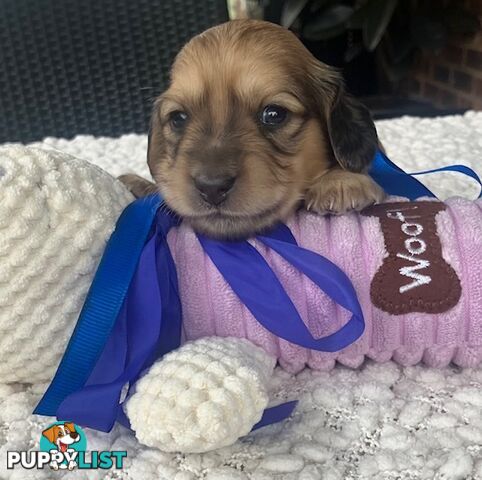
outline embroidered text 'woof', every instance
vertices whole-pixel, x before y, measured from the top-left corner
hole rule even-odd
[[[390,314],[403,314],[411,312],[441,313],[453,307],[459,301],[461,293],[461,285],[456,273],[442,256],[442,246],[438,237],[435,216],[446,208],[444,204],[439,202],[400,202],[370,206],[361,213],[366,216],[374,216],[379,218],[388,255],[374,277],[371,284],[371,297],[374,305]]]

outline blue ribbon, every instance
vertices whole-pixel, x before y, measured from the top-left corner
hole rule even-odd
[[[343,349],[358,339],[364,331],[364,319],[353,285],[345,273],[329,260],[313,252],[298,246],[290,230],[284,225],[280,225],[267,235],[258,236],[259,240],[276,252],[314,282],[326,294],[338,304],[352,313],[351,319],[338,331],[323,338],[315,339],[304,323],[299,313],[273,271],[261,254],[247,242],[220,242],[198,235],[202,247],[233,290],[260,324],[279,337],[306,348],[319,351],[334,352]]]
[[[166,239],[168,230],[177,223],[177,219],[169,215],[159,215],[150,238],[142,250],[136,270],[113,330],[97,363],[85,386],[65,397],[58,407],[56,413],[57,417],[70,419],[79,424],[105,431],[109,431],[117,420],[129,428],[129,423],[119,402],[123,387],[130,387],[142,371],[153,363],[156,359],[180,346],[182,321],[181,308],[175,265],[168,247]],[[116,257],[120,255],[126,258],[132,253],[124,249],[125,245],[122,241],[122,237],[116,236],[110,247],[116,251]],[[90,296],[102,295],[102,290],[92,290]],[[154,197],[151,201],[159,203],[159,199]],[[116,235],[121,235],[124,230],[119,230]]]
[[[36,414],[54,416],[108,432],[116,420],[129,427],[121,406],[121,393],[136,381],[142,371],[163,355],[180,345],[182,315],[175,265],[167,244],[167,234],[170,228],[179,224],[179,218],[158,208],[161,203],[160,197],[152,196],[132,202],[123,212],[109,241],[71,338],[54,378],[35,410]],[[298,246],[290,230],[284,225],[280,225],[270,233],[256,237],[309,278],[334,301],[352,314],[350,320],[335,333],[315,340],[304,324],[296,308],[269,265],[254,247],[247,242],[220,242],[198,235],[201,245],[235,292],[258,321],[268,330],[284,339],[307,348],[331,352],[345,348],[361,336],[364,329],[363,314],[352,284],[344,272],[326,258]],[[390,161],[384,154],[377,152],[370,174],[388,194],[408,197],[413,200],[422,196],[434,197],[433,193]],[[266,410],[256,428],[284,419],[291,414],[297,402],[289,402]],[[464,173],[482,184],[476,173],[464,166],[451,166],[417,174],[448,170]]]
[[[57,410],[64,399],[85,386],[108,340],[123,305],[133,276],[135,272],[155,215],[160,204],[160,199],[156,197],[148,197],[132,203],[124,210],[117,223],[116,228],[108,242],[75,328],[53,380],[33,413],[44,415],[56,415]],[[119,361],[120,366],[125,362]]]
[[[481,187],[481,191],[478,198],[482,198],[482,183],[480,178],[473,170],[466,166],[462,165],[452,165],[430,170],[415,172],[408,174],[395,164],[382,152],[378,151],[376,154],[369,173],[372,178],[383,188],[385,192],[391,195],[406,197],[412,200],[425,196],[430,197],[436,197],[432,192],[414,177],[420,175],[447,171],[461,173],[475,180]]]

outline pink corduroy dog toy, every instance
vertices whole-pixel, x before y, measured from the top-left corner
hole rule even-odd
[[[296,373],[306,366],[322,370],[333,368],[335,361],[356,368],[368,357],[378,361],[394,360],[405,366],[422,361],[431,366],[442,367],[451,362],[464,367],[476,366],[482,359],[482,202],[455,198],[443,203],[431,200],[411,202],[399,201],[369,207],[359,214],[325,217],[303,212],[287,223],[299,245],[324,256],[339,266],[352,281],[365,317],[365,331],[359,340],[339,352],[327,353],[306,349],[279,338],[267,331],[245,307],[204,252],[195,234],[186,225],[170,230],[167,240],[177,268],[183,316],[183,339],[191,340],[207,336],[233,336],[247,338],[278,358],[283,368]],[[349,319],[349,314],[333,302],[307,278],[259,241],[251,242],[268,262],[290,297],[313,336],[323,337],[339,329]]]

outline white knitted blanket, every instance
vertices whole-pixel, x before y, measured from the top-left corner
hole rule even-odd
[[[435,370],[421,366],[401,368],[393,363],[379,364],[369,362],[356,371],[338,367],[329,373],[317,373],[306,370],[294,378],[278,369],[273,380],[273,396],[301,400],[293,417],[284,423],[265,428],[224,449],[204,454],[167,454],[141,446],[129,431],[117,426],[109,435],[88,430],[88,450],[128,450],[124,470],[56,472],[48,470],[6,470],[6,450],[37,449],[41,430],[49,424],[48,419],[34,416],[30,414],[44,386],[0,386],[0,479],[40,480],[66,476],[72,479],[203,480],[350,480],[354,479],[387,480],[421,479],[452,480],[482,480],[482,369],[465,371],[454,368]],[[434,119],[403,118],[378,122],[380,136],[391,158],[409,172],[454,163],[462,163],[482,171],[482,112]],[[147,144],[145,136],[126,135],[117,139],[80,136],[72,140],[48,139],[38,145],[53,147],[89,160],[115,175],[131,171],[146,175],[145,155]],[[449,173],[432,176],[425,181],[441,198],[457,194],[474,198],[477,189],[471,182],[456,174]]]

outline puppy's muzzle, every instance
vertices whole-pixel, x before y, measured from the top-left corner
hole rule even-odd
[[[236,181],[236,177],[232,176],[212,176],[200,175],[194,179],[194,184],[202,199],[213,206],[218,206],[226,200]]]

